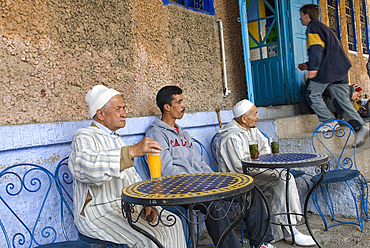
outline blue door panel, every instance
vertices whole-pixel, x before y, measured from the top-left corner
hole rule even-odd
[[[278,105],[285,103],[284,93],[285,95],[284,88],[278,83],[283,81],[283,72],[281,68],[281,61],[277,58],[262,60],[258,61],[258,63],[252,62],[252,77],[254,80],[254,82],[260,82],[254,85],[255,93],[255,104],[259,106]]]
[[[299,19],[300,15],[299,10],[304,4],[313,3],[317,4],[318,0],[275,0],[275,9],[271,9],[271,5],[266,10],[266,15],[264,16],[259,13],[261,4],[268,5],[274,1],[268,0],[239,0],[240,17],[242,29],[244,56],[246,71],[248,98],[258,106],[278,105],[296,103],[304,101],[304,95],[305,85],[302,84],[302,79],[305,73],[298,70],[298,64],[307,61],[306,42],[306,37],[305,33],[306,27],[302,26]],[[263,36],[257,37],[256,25],[250,23],[266,20],[266,31],[270,23],[276,23],[278,39],[277,43],[269,43],[271,40],[264,40]],[[276,45],[277,49],[277,55],[251,59],[251,49],[261,49],[264,47],[270,48],[270,44]],[[264,25],[258,25],[258,32],[261,33],[261,27],[264,28]],[[268,36],[271,29],[266,32]],[[249,30],[248,24],[252,25]],[[254,3],[260,7],[253,6]],[[268,13],[270,8],[272,12]],[[255,51],[252,56],[255,56]]]
[[[298,64],[308,61],[307,51],[306,44],[306,27],[301,24],[300,19],[300,9],[303,5],[312,3],[317,4],[317,1],[313,0],[296,0],[291,2],[291,28],[290,36],[292,47],[292,68],[294,68],[291,73],[293,74],[293,83],[289,91],[290,92],[290,96],[293,100],[293,102],[305,102],[304,94],[306,87],[302,82],[305,72],[298,69]]]

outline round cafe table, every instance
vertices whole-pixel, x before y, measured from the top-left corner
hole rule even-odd
[[[324,178],[325,170],[325,166],[329,163],[329,159],[326,154],[312,153],[280,153],[276,154],[272,154],[260,155],[258,159],[253,160],[249,159],[242,160],[243,170],[246,175],[255,168],[265,168],[265,170],[260,173],[266,173],[270,172],[272,176],[273,174],[272,180],[276,180],[280,178],[283,174],[274,170],[275,169],[285,169],[286,171],[284,180],[286,180],[286,213],[276,213],[280,215],[287,214],[288,224],[272,223],[273,224],[277,224],[285,226],[289,226],[292,236],[292,241],[294,245],[295,243],[294,234],[292,228],[291,219],[291,215],[298,215],[295,213],[290,213],[289,210],[289,192],[288,194],[290,175],[290,168],[301,168],[306,167],[321,166],[321,177],[313,186],[309,192],[305,200],[303,217],[304,216],[306,226],[310,234],[318,246],[321,247],[320,243],[316,239],[313,234],[310,228],[307,218],[307,208],[308,202],[312,193],[315,189],[321,182]]]
[[[151,206],[161,206],[165,209],[170,206],[188,205],[189,213],[189,219],[184,216],[191,224],[191,231],[193,247],[196,247],[196,238],[194,228],[194,224],[199,225],[200,223],[194,223],[193,209],[197,204],[201,205],[206,202],[211,203],[226,199],[232,201],[232,199],[239,197],[240,210],[238,213],[239,217],[231,223],[221,236],[216,247],[220,247],[227,234],[243,219],[246,207],[246,195],[254,186],[253,179],[248,175],[237,173],[196,173],[192,174],[185,174],[162,177],[162,181],[155,181],[147,180],[132,184],[122,189],[122,212],[132,228],[148,237],[159,247],[164,247],[155,237],[135,225],[138,219],[133,220],[131,215],[134,211],[134,205]],[[147,222],[154,227],[160,223],[166,226],[171,226],[175,224],[176,219],[172,217],[172,223],[168,223],[169,219],[163,220],[161,215],[163,210],[160,210],[157,219],[154,223]],[[208,212],[205,218],[211,218]],[[226,211],[230,211],[229,207]]]

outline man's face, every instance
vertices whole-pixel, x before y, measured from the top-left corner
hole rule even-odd
[[[359,100],[360,96],[361,96],[361,92],[354,91],[351,99],[353,100],[351,101],[355,101]]]
[[[254,104],[253,106],[245,115],[244,113],[243,119],[243,123],[245,128],[249,130],[249,129],[257,127],[257,124],[259,117],[257,113],[257,108]]]
[[[182,95],[174,95],[174,99],[172,101],[172,106],[170,106],[170,109],[169,114],[170,114],[172,118],[177,119],[181,119],[183,116],[185,111],[186,105],[184,104]]]
[[[102,121],[101,119],[102,124],[108,128],[112,131],[115,131],[121,128],[125,127],[126,122],[125,119],[127,116],[127,114],[125,110],[125,104],[121,95],[117,95],[110,99],[110,101],[106,104],[108,104],[108,108],[106,112],[102,110]]]
[[[308,26],[308,24],[309,24],[311,20],[308,14],[304,14],[301,10],[300,12],[300,20],[303,26]]]

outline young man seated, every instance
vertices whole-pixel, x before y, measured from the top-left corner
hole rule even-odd
[[[155,140],[162,146],[161,157],[161,171],[163,176],[191,173],[212,172],[210,166],[206,164],[201,156],[192,144],[192,139],[188,132],[184,131],[176,122],[177,119],[181,119],[185,112],[185,105],[182,95],[182,90],[176,86],[165,86],[157,93],[156,102],[162,113],[161,119],[156,119],[149,127],[146,132],[146,136]],[[251,206],[247,211],[245,219],[250,243],[252,247],[256,246],[264,239],[264,244],[260,247],[269,248],[275,247],[268,243],[272,238],[270,227],[270,222],[267,216],[262,198],[255,189],[251,189]],[[218,220],[208,217],[205,222],[208,232],[212,239],[215,245],[224,231],[230,224],[230,221],[228,217]],[[224,248],[237,248],[242,246],[233,229],[225,239],[222,246]],[[225,215],[225,210],[220,210],[212,204],[210,210],[210,215],[218,218]],[[267,228],[268,232],[265,238],[262,236]],[[205,209],[201,207],[200,211],[205,213]]]

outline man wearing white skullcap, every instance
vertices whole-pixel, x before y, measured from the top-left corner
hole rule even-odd
[[[257,112],[257,108],[253,103],[248,100],[242,100],[235,105],[233,109],[234,120],[222,127],[218,132],[216,147],[216,156],[219,167],[223,172],[234,172],[243,173],[241,160],[250,157],[249,150],[249,141],[254,140],[258,140],[258,148],[259,154],[268,154],[272,152],[269,144],[269,140],[258,130],[257,125],[259,117]],[[285,215],[275,215],[276,213],[286,213],[286,182],[280,178],[272,180],[269,173],[262,173],[259,171],[252,171],[249,173],[254,179],[254,183],[263,191],[269,202],[269,207],[272,211],[272,222],[287,224],[288,221]],[[289,197],[291,205],[290,212],[301,214],[301,207],[296,185],[294,178],[289,184]],[[284,238],[287,242],[292,241],[290,233],[284,228],[282,228],[278,225],[271,225],[272,233],[274,240],[278,241]],[[303,234],[293,227],[296,245],[307,246],[312,246],[316,244],[311,237]],[[297,219],[292,217],[292,223],[296,223]]]
[[[114,244],[125,244],[131,247],[157,247],[150,239],[134,230],[131,227],[123,216],[121,210],[121,190],[126,186],[142,180],[134,167],[134,157],[140,157],[150,152],[155,153],[161,152],[162,148],[159,143],[149,138],[145,138],[134,146],[126,146],[122,138],[115,133],[119,129],[125,127],[127,115],[125,109],[125,105],[122,95],[117,91],[101,85],[95,85],[87,94],[85,99],[89,107],[90,116],[93,120],[91,126],[77,130],[73,138],[68,164],[70,170],[74,177],[73,188],[74,220],[82,239],[91,238],[110,242]],[[181,220],[176,217],[176,224],[170,228],[160,225],[153,227],[140,217],[136,225],[153,235],[167,248],[174,247],[185,248],[186,242],[182,227]],[[152,215],[153,222],[157,221],[157,210],[151,207],[147,207],[142,210],[145,216]],[[166,212],[162,220],[165,220],[168,213]]]

